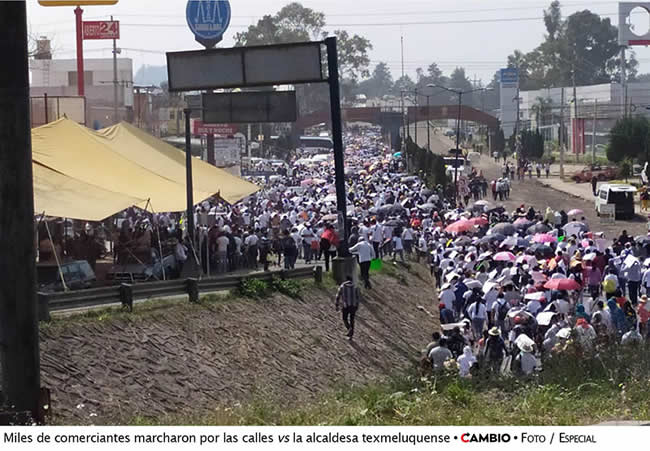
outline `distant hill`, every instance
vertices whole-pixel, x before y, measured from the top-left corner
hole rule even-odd
[[[159,86],[161,82],[166,81],[168,77],[167,72],[167,66],[152,66],[144,65],[140,67],[135,76],[135,85],[152,85]]]

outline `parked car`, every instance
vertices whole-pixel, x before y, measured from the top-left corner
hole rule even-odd
[[[637,190],[634,186],[623,184],[601,184],[598,189],[597,195],[595,199],[595,207],[598,217],[603,213],[603,206],[614,206],[614,214],[616,220],[623,219],[630,219],[635,217],[635,206],[634,197]]]
[[[577,183],[582,183],[591,182],[592,178],[596,177],[598,181],[612,180],[619,177],[620,171],[617,167],[590,165],[591,166],[586,166],[581,170],[575,173],[571,178]]]
[[[97,281],[95,273],[86,260],[61,263],[61,273],[56,263],[37,263],[37,274],[39,291],[46,292],[59,292],[64,290],[60,275],[62,273],[68,289],[73,290],[89,289],[95,286]]]

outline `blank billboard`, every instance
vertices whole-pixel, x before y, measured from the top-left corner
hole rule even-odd
[[[208,94],[203,94],[203,122],[207,124],[285,122],[295,122],[297,118],[297,111],[295,91],[276,92],[272,91],[252,92]]]
[[[204,90],[226,88],[247,87],[320,82],[324,80],[321,61],[321,42],[308,42],[302,43],[220,49],[167,53],[169,92]]]

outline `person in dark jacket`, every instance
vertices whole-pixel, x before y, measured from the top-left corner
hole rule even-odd
[[[447,307],[444,303],[440,303],[439,305],[440,319],[440,324],[450,324],[454,322],[455,320],[453,311]]]
[[[501,331],[496,327],[494,327],[488,331],[489,336],[485,344],[485,360],[492,372],[499,372],[504,359],[507,353],[505,343],[501,336]]]

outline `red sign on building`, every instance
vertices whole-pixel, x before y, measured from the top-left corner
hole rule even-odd
[[[585,154],[586,150],[585,141],[585,119],[572,119],[572,134],[573,154]]]
[[[228,124],[205,124],[199,120],[193,120],[193,135],[209,135],[232,136],[238,132],[237,126]]]
[[[83,23],[83,40],[105,40],[120,39],[120,32],[119,21],[87,21]]]

